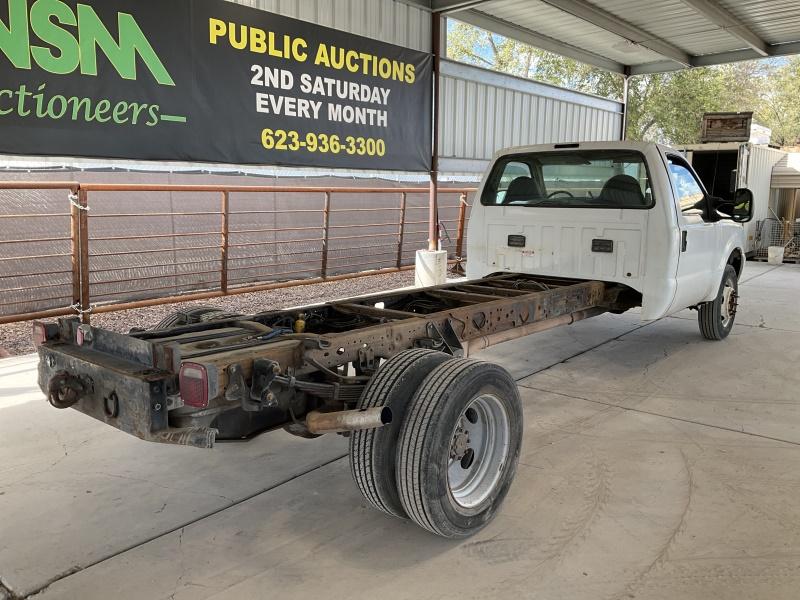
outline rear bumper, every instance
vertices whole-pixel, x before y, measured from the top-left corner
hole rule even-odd
[[[38,385],[46,395],[52,380],[57,374],[65,374],[80,380],[80,391],[73,408],[106,424],[146,441],[194,446],[204,448],[213,447],[216,435],[216,429],[203,427],[177,428],[169,427],[167,397],[173,376],[165,371],[146,367],[138,363],[110,356],[106,354],[64,343],[53,342],[39,347]]]

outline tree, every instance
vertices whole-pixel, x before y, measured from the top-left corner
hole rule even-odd
[[[662,142],[678,145],[697,143],[700,137],[702,117],[705,112],[739,111],[756,111],[760,108],[769,70],[758,60],[713,67],[692,69],[633,77],[629,81],[628,138]]]
[[[777,67],[771,78],[771,82],[757,113],[757,118],[763,123],[772,129],[772,141],[777,144],[784,145],[796,145],[800,139],[800,57],[795,56],[787,60]]]
[[[735,112],[754,111],[756,120],[773,130],[773,143],[793,144],[800,139],[800,56],[789,59],[767,59],[633,77],[629,79],[628,138],[680,145],[698,143],[700,134],[702,115],[707,112],[731,111]],[[620,75],[542,50],[461,22],[448,20],[448,56],[455,60],[579,91],[621,100],[624,81]]]
[[[449,58],[462,62],[587,93],[620,99],[623,91],[623,81],[621,76],[580,62],[545,51],[515,40],[498,35],[465,23],[449,20],[447,45]]]

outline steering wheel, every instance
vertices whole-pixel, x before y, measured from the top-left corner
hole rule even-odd
[[[570,192],[566,190],[557,190],[547,195],[548,199],[560,194],[562,194],[566,195],[571,198],[574,198],[574,195]]]

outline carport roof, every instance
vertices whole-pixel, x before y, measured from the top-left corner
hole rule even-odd
[[[405,0],[434,11],[520,41],[612,71],[631,75],[669,71],[698,66],[706,66],[745,60],[800,53],[800,0]]]

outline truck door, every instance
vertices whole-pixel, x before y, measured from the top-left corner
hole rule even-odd
[[[671,310],[679,310],[696,304],[704,300],[718,283],[711,277],[717,257],[717,228],[709,218],[710,210],[708,195],[699,179],[686,161],[678,155],[668,153],[667,158],[670,178],[677,210],[681,239],[677,278],[677,289]]]

